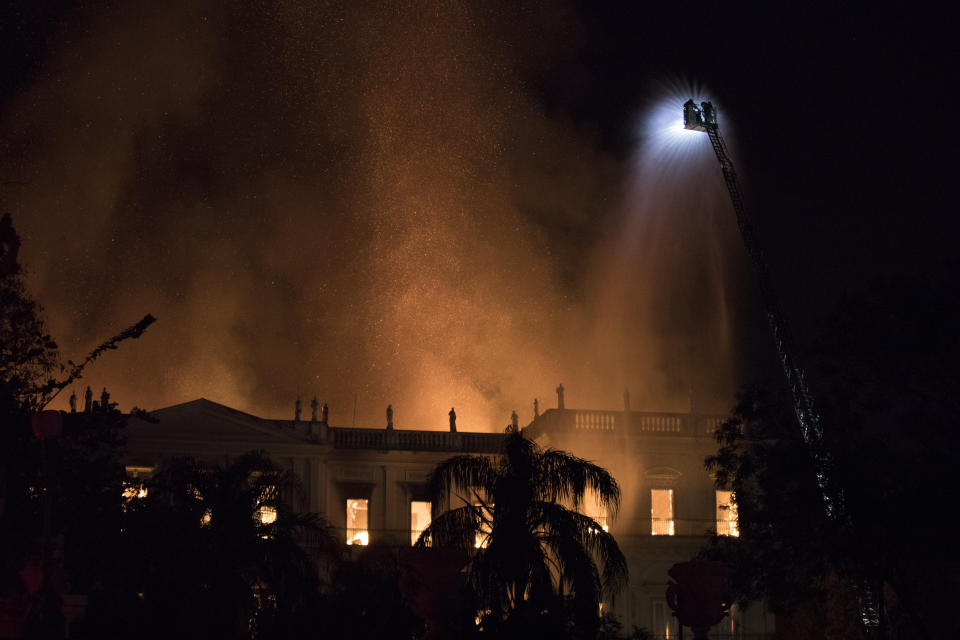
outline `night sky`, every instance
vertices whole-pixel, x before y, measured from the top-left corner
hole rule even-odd
[[[92,367],[85,382],[110,389],[123,408],[154,408],[202,397],[270,417],[291,417],[296,393],[330,403],[332,424],[351,425],[355,395],[358,425],[380,425],[391,402],[400,428],[442,428],[452,404],[464,429],[488,430],[505,426],[513,408],[528,422],[534,395],[553,407],[555,384],[564,382],[569,406],[618,409],[628,385],[637,409],[684,410],[691,390],[703,408],[725,410],[740,384],[775,371],[773,353],[713,155],[663,162],[649,153],[648,115],[659,105],[694,91],[717,102],[782,300],[802,347],[836,301],[885,274],[934,273],[954,254],[958,233],[956,188],[957,110],[950,94],[958,83],[955,15],[876,2],[860,10],[839,4],[715,3],[485,2],[395,3],[171,2],[11,2],[0,11],[0,210],[13,213],[28,283],[66,357],[75,358],[148,312],[160,319],[143,337]]]

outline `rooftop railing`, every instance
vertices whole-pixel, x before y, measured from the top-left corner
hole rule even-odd
[[[568,409],[550,409],[538,417],[526,429],[532,437],[553,432],[579,431],[592,432],[617,432],[639,435],[638,434],[712,437],[718,426],[725,420],[726,416],[711,414],[702,414],[655,412],[587,410]]]
[[[342,449],[405,450],[426,451],[445,451],[483,453],[499,453],[503,438],[503,433],[474,433],[435,431],[416,431],[354,428],[330,428],[335,448]]]

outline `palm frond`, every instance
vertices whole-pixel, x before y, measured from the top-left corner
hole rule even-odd
[[[420,548],[429,546],[467,550],[473,549],[477,534],[480,530],[484,521],[481,508],[470,505],[448,511],[436,516],[423,531],[417,541],[416,546]]]
[[[478,489],[484,491],[491,492],[497,478],[497,471],[488,459],[479,456],[459,455],[448,459],[437,466],[431,474],[427,484],[432,504],[433,518],[437,518],[442,511],[449,505],[449,497],[452,492],[468,493],[472,490]]]
[[[620,507],[621,493],[619,485],[608,471],[589,461],[562,451],[549,449],[544,451],[540,457],[537,481],[538,492],[542,500],[549,502],[569,502],[575,509],[579,509],[587,490],[592,490],[598,502],[611,516],[615,517]]]
[[[503,572],[503,567],[495,553],[490,553],[488,549],[481,549],[475,554],[470,563],[467,575],[467,581],[482,608],[488,609],[500,619],[504,618],[512,607],[508,578]]]
[[[602,529],[601,525],[591,518],[554,503],[539,502],[531,510],[531,520],[541,533],[542,540],[558,554],[572,553],[567,543],[572,540],[583,549],[602,569],[602,581],[604,589],[609,593],[616,593],[627,583],[628,569],[626,559],[612,535]],[[557,560],[564,565],[568,565],[577,559],[560,555]]]
[[[603,591],[600,576],[596,565],[587,549],[577,540],[561,535],[554,535],[547,538],[547,547],[554,553],[559,569],[559,580],[570,588],[577,602],[595,603],[600,600]]]

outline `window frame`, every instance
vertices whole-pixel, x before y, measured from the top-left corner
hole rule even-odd
[[[345,542],[347,546],[368,546],[370,543],[370,503],[371,501],[369,497],[347,497],[344,499],[345,513]],[[350,527],[351,509],[351,502],[363,502],[365,508],[363,509],[365,522],[363,527]],[[351,531],[356,532],[351,538]],[[365,532],[366,536],[362,536]]]
[[[651,524],[650,531],[651,536],[676,536],[676,523],[675,490],[671,487],[650,487],[650,494],[651,505],[650,514],[650,520]],[[669,518],[656,517],[654,512],[655,492],[666,492],[669,497]]]

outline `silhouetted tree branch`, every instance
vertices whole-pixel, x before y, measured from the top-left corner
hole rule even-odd
[[[139,338],[149,326],[157,319],[148,313],[138,322],[102,343],[89,353],[85,359],[79,363],[68,362],[69,367],[67,377],[62,380],[49,379],[38,391],[40,409],[46,407],[65,388],[80,378],[85,367],[92,363],[108,350],[116,350],[123,341]]]

